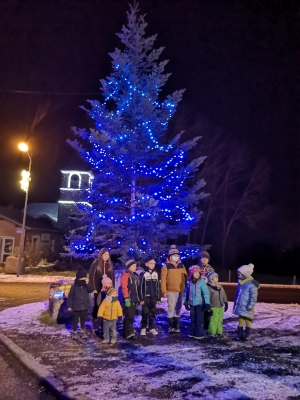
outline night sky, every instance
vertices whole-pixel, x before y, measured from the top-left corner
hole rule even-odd
[[[270,202],[276,211],[273,218],[286,241],[299,242],[300,208],[299,186],[300,182],[299,152],[300,120],[300,39],[299,35],[300,1],[259,0],[255,1],[203,0],[140,0],[140,10],[147,15],[148,35],[158,33],[157,46],[165,46],[162,59],[168,59],[167,72],[173,72],[166,87],[166,93],[182,88],[187,88],[178,113],[188,111],[192,119],[202,118],[230,139],[237,139],[251,149],[254,158],[264,158],[270,166],[271,173]],[[92,124],[79,105],[86,105],[86,100],[100,98],[99,81],[110,73],[110,52],[120,45],[116,33],[126,21],[127,0],[1,0],[0,51],[2,61],[0,69],[0,137],[1,141],[0,176],[1,182],[0,205],[23,206],[24,196],[19,187],[20,171],[27,166],[26,155],[21,155],[16,146],[20,140],[26,140],[33,152],[33,168],[29,202],[53,202],[58,200],[60,181],[60,169],[83,167],[74,151],[66,143],[66,139],[72,137],[71,126],[87,127]],[[17,93],[13,91],[41,92],[41,94]],[[266,231],[274,229],[274,223],[264,227]],[[79,94],[50,94],[54,92]]]

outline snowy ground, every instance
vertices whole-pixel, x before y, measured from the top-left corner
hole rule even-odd
[[[300,399],[300,306],[258,303],[256,307],[256,316],[253,326],[253,341],[249,343],[234,341],[236,326],[236,317],[231,314],[232,304],[225,316],[224,332],[228,338],[220,340],[208,338],[200,342],[196,342],[186,337],[189,320],[185,310],[182,317],[182,335],[168,335],[165,310],[166,303],[159,305],[160,313],[157,317],[158,337],[138,337],[135,342],[129,343],[120,338],[117,345],[102,345],[101,340],[89,330],[87,340],[72,341],[69,337],[69,332],[64,326],[56,329],[43,326],[37,321],[37,317],[47,306],[46,302],[23,305],[0,312],[0,326],[10,338],[48,367],[72,390],[87,394],[92,398],[101,400],[106,397],[120,400],[141,399],[256,399],[260,400],[275,399]],[[140,322],[140,317],[136,316],[136,327]]]

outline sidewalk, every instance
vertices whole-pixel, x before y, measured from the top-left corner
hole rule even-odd
[[[93,399],[111,398],[120,400],[139,399],[223,399],[292,399],[300,395],[300,306],[257,303],[254,326],[253,343],[242,343],[233,341],[236,327],[236,318],[231,314],[232,304],[225,316],[225,333],[229,339],[220,340],[208,338],[198,343],[187,337],[188,315],[184,310],[182,318],[183,335],[167,335],[167,317],[165,313],[157,316],[158,337],[138,337],[135,342],[126,342],[120,335],[117,345],[103,345],[100,339],[88,328],[88,339],[75,341],[70,340],[70,332],[64,327],[53,328],[41,325],[37,318],[48,304],[42,302],[20,306],[0,312],[0,326],[8,337],[46,367],[56,377],[63,382],[68,391],[89,396]],[[135,324],[139,327],[140,317],[136,317]],[[166,304],[162,303],[159,307],[166,308]]]

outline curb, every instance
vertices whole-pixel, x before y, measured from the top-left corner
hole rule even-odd
[[[10,339],[6,336],[2,329],[0,329],[0,341],[14,356],[19,362],[23,364],[26,368],[30,372],[39,380],[41,384],[45,385],[58,399],[65,400],[92,400],[92,398],[84,394],[76,393],[66,390],[65,384],[54,376],[45,366],[37,361],[33,356],[22,349]]]

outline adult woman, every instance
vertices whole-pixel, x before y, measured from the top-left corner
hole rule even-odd
[[[92,264],[89,271],[89,282],[93,285],[94,291],[94,306],[92,316],[94,323],[97,316],[98,309],[97,300],[98,295],[101,291],[102,287],[102,279],[105,274],[109,278],[114,282],[114,276],[113,265],[110,258],[109,250],[103,247],[99,252],[99,254],[97,258]]]

